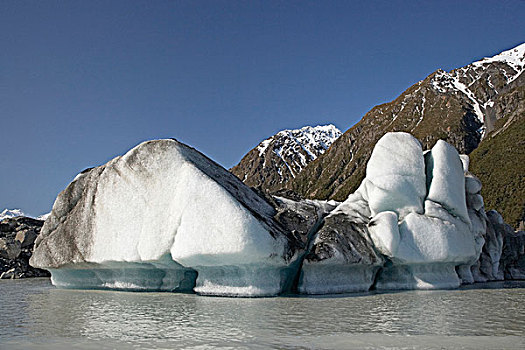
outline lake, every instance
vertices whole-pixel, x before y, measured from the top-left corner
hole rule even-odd
[[[48,278],[20,280],[0,280],[0,349],[162,349],[355,349],[433,349],[452,348],[475,349],[525,349],[525,282],[502,282],[463,287],[456,290],[391,292],[307,297],[299,296],[268,298],[239,298],[205,297],[192,294],[148,293],[57,289],[51,285]]]

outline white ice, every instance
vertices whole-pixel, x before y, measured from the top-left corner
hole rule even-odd
[[[428,191],[427,199],[438,203],[444,207],[451,213],[460,218],[466,223],[470,223],[466,206],[465,191],[465,181],[463,164],[456,149],[454,147],[442,140],[438,140],[434,147],[426,156],[427,182],[430,181],[430,185]]]
[[[426,194],[425,171],[425,165],[420,142],[408,133],[388,133],[377,142],[367,166],[366,179],[370,184],[366,186],[368,202],[372,216],[384,211],[394,211],[401,219],[410,212],[423,212],[423,200]]]
[[[363,252],[352,241],[347,249],[332,249],[330,258],[317,261],[305,262],[302,272],[303,283],[299,285],[301,291],[307,293],[330,293],[363,290],[375,280],[375,289],[424,289],[457,287],[461,282],[455,269],[461,270],[462,278],[472,280],[469,267],[478,259],[483,242],[478,221],[472,228],[466,205],[465,188],[465,173],[468,169],[468,157],[460,157],[456,150],[444,141],[438,141],[432,150],[423,152],[420,143],[408,133],[388,133],[378,141],[367,166],[366,176],[357,191],[351,195],[328,216],[345,215],[348,221],[360,225],[368,223],[368,234],[374,247],[388,262],[382,267],[362,261],[355,263],[354,255]],[[467,182],[467,187],[478,190],[478,180],[473,178]],[[313,244],[321,244],[324,237],[317,237]],[[476,199],[479,194],[475,193],[471,199]],[[373,276],[379,269],[378,276]],[[337,235],[333,239],[338,240]]]
[[[394,212],[387,211],[377,214],[369,224],[368,227],[371,239],[378,250],[385,256],[392,257],[396,255],[400,242],[401,238],[398,225],[398,215]]]
[[[281,291],[280,268],[287,265],[283,258],[288,243],[283,233],[268,225],[265,220],[273,214],[274,209],[230,173],[193,149],[172,140],[158,140],[144,143],[136,147],[123,156],[109,162],[97,181],[93,205],[92,246],[84,257],[86,262],[105,266],[109,263],[152,263],[168,255],[175,263],[198,272],[197,291],[206,294],[229,294],[233,287],[240,295],[273,295]],[[261,270],[268,276],[268,281],[261,281]],[[241,280],[238,271],[244,271]],[[61,275],[58,269],[54,276]],[[213,273],[220,274],[219,279]]]
[[[280,294],[298,270],[291,265],[299,261],[291,247],[291,238],[272,219],[275,209],[230,173],[195,150],[173,140],[158,140],[144,143],[105,165],[94,180],[86,181],[94,201],[78,201],[87,207],[76,206],[74,210],[90,212],[89,242],[70,242],[74,249],[90,246],[82,254],[84,261],[70,261],[66,266],[52,267],[53,283],[65,287],[108,288],[139,290],[183,290],[194,287],[194,291],[208,295],[263,296]],[[300,292],[314,294],[333,293],[368,290],[373,282],[378,289],[442,288],[459,286],[458,269],[463,280],[470,280],[468,267],[476,261],[481,251],[483,223],[477,211],[482,203],[479,180],[463,175],[468,169],[468,158],[461,159],[453,147],[440,140],[424,157],[419,141],[407,133],[388,133],[378,141],[367,167],[366,177],[357,191],[336,207],[327,218],[332,218],[333,231],[329,238],[338,241],[340,233],[353,235],[344,249],[332,242],[334,248],[325,260],[304,260],[298,286]],[[70,213],[69,221],[76,217],[66,208],[54,208],[49,219],[58,225],[61,213]],[[71,192],[65,191],[59,197],[82,193],[82,188],[73,186]],[[89,172],[78,176],[73,183],[87,179]],[[317,236],[310,246],[323,243],[323,237]],[[337,203],[326,203],[323,210],[334,207]],[[85,237],[80,234],[74,237],[80,241]],[[376,274],[386,259],[387,264]],[[69,202],[57,199],[57,204]],[[53,249],[46,243],[46,249]]]
[[[465,193],[465,178],[464,171],[468,170],[468,158],[461,159],[455,148],[440,139],[430,152],[425,152],[427,193],[423,203],[425,209],[419,212],[414,210],[399,220],[399,226],[393,211],[387,211],[377,214],[369,225],[370,236],[379,251],[391,259],[393,266],[387,266],[381,271],[377,280],[376,289],[420,289],[457,287],[461,282],[456,273],[456,267],[461,271],[463,279],[472,280],[469,268],[479,257],[482,244],[482,238],[476,227],[474,233],[467,209]],[[470,187],[478,187],[473,182]],[[406,203],[400,203],[401,207]],[[394,206],[391,210],[396,211]]]

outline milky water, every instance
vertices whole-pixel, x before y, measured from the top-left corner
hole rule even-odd
[[[412,349],[456,348],[471,349],[525,349],[525,283],[501,283],[444,291],[415,291],[316,297],[238,298],[205,297],[189,294],[112,292],[107,291],[63,290],[52,287],[47,278],[10,281],[0,281],[0,349],[132,349],[136,348],[195,349],[221,348],[226,349],[261,349],[272,348],[295,349]]]

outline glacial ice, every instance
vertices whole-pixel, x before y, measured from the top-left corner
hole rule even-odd
[[[297,290],[301,293],[308,294],[319,294],[357,292],[368,291],[373,284],[377,272],[384,263],[384,259],[377,253],[373,243],[367,232],[367,226],[369,222],[370,210],[367,204],[366,189],[369,184],[365,180],[357,191],[349,196],[347,200],[339,205],[325,218],[321,228],[314,234],[310,248],[303,262]]]
[[[438,141],[431,150],[423,152],[420,142],[407,133],[389,133],[379,140],[367,165],[366,176],[357,190],[342,203],[310,200],[295,200],[256,193],[227,171],[195,150],[174,140],[161,140],[145,142],[102,166],[84,171],[59,195],[37,241],[31,265],[51,270],[53,284],[66,288],[91,288],[133,290],[192,291],[205,295],[250,296],[268,296],[291,292],[310,294],[345,293],[371,290],[452,288],[464,283],[502,278],[504,271],[499,262],[502,255],[502,239],[490,225],[500,225],[494,215],[492,224],[484,211],[480,180],[468,172],[469,160],[444,141]],[[517,275],[522,260],[517,259],[504,273]]]
[[[479,256],[480,249],[471,230],[471,224],[467,210],[465,196],[464,166],[456,150],[444,141],[439,140],[430,152],[425,153],[425,166],[421,174],[426,181],[428,192],[424,196],[423,211],[413,210],[403,218],[399,218],[398,227],[395,227],[395,217],[392,212],[379,213],[374,217],[369,225],[370,234],[379,251],[393,263],[380,271],[375,285],[376,289],[418,289],[458,287],[460,283],[455,267],[473,264]],[[394,138],[388,133],[383,138],[385,145]]]
[[[463,163],[461,160],[457,151],[454,147],[442,140],[438,140],[434,147],[425,157],[427,182],[429,182],[429,187],[426,199],[438,203],[445,208],[452,214],[459,217],[467,223],[470,223],[466,206],[465,191],[465,180]]]
[[[398,216],[395,212],[385,211],[376,215],[368,225],[369,234],[376,248],[383,255],[391,257],[395,255],[399,246],[401,238],[398,223]]]
[[[321,295],[326,294],[336,294],[345,293],[364,292],[368,291],[373,283],[375,275],[379,269],[379,265],[354,264],[336,263],[332,262],[326,264],[320,263],[305,262],[301,274],[301,281],[299,285],[298,291],[303,294]]]
[[[275,209],[234,176],[195,150],[173,140],[158,140],[140,144],[125,155],[114,159],[105,165],[83,173],[57,198],[50,217],[44,226],[31,261],[32,265],[51,269],[55,284],[83,287],[87,286],[106,286],[117,282],[135,289],[151,289],[159,280],[143,280],[143,272],[150,271],[152,276],[166,274],[173,280],[161,282],[162,288],[174,289],[184,278],[188,270],[198,271],[195,291],[205,294],[274,295],[281,291],[281,270],[288,265],[287,259],[292,256],[290,239],[272,220]],[[156,262],[163,261],[167,255],[173,263],[169,268],[156,266]],[[68,242],[71,232],[79,232]],[[135,287],[131,276],[137,276]]]
[[[423,200],[426,193],[425,172],[425,164],[420,143],[409,133],[389,133],[378,141],[373,151],[366,170],[366,180],[370,184],[365,191],[372,216],[384,211],[392,211],[397,213],[400,218],[411,212],[423,212]]]
[[[456,150],[441,140],[429,151],[423,152],[418,141],[407,133],[388,133],[379,140],[367,165],[366,176],[358,190],[336,208],[325,220],[325,224],[317,234],[302,270],[302,278],[299,290],[306,293],[350,292],[358,290],[379,289],[420,289],[457,287],[461,282],[456,269],[461,270],[462,278],[471,281],[470,267],[478,259],[484,239],[472,227],[466,205],[464,171],[468,166],[468,158],[461,159]],[[353,275],[344,278],[345,273]]]
[[[476,256],[476,252],[474,243],[467,225],[458,220],[450,217],[449,221],[414,213],[410,213],[402,222],[399,226],[399,230],[401,238],[397,252],[392,257],[398,261],[405,264],[446,263],[462,263],[471,258]]]
[[[190,292],[195,284],[197,273],[195,270],[185,268],[175,262],[167,256],[157,261],[145,262],[124,262],[110,261],[102,263],[82,263],[62,266],[59,268],[50,269],[52,276],[51,280],[54,285],[63,288],[88,289],[111,289],[133,291],[159,291],[182,292]]]

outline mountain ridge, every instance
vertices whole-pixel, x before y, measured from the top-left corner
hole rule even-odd
[[[460,153],[470,154],[485,140],[490,140],[516,123],[522,123],[525,116],[525,43],[522,44],[491,57],[486,57],[465,66],[446,72],[439,69],[408,88],[392,101],[375,106],[333,143],[329,149],[311,162],[296,176],[285,181],[284,188],[293,191],[306,198],[344,200],[357,189],[365,175],[365,168],[374,145],[384,133],[398,131],[409,132],[419,139],[425,149],[429,149],[441,138],[456,147]],[[497,187],[497,183],[494,179],[486,184],[485,192],[489,203],[496,203],[491,199],[492,187]],[[509,220],[509,216],[504,209],[502,215],[516,226],[516,219]],[[270,186],[261,185],[262,189],[272,192],[276,189]],[[516,161],[525,163],[525,159],[520,158]],[[514,204],[523,207],[523,202]],[[480,159],[474,157],[473,164]],[[236,170],[244,164],[238,163]],[[503,153],[501,159],[506,159]]]
[[[49,215],[49,213],[43,214],[36,217],[27,214],[20,209],[9,209],[7,208],[0,212],[0,221],[1,221],[8,218],[8,219],[18,217],[27,217],[39,220],[45,221],[45,220]]]
[[[325,152],[342,133],[333,124],[314,126],[305,126],[299,129],[289,129],[283,130],[264,140],[246,154],[239,163],[230,170],[234,174],[249,186],[273,190],[274,191],[283,188],[285,183],[296,177],[309,163]]]

